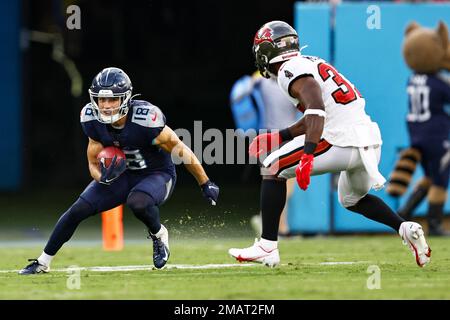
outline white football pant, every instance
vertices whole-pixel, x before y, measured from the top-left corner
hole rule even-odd
[[[369,192],[374,184],[373,180],[367,171],[360,153],[360,148],[354,147],[340,147],[329,144],[326,140],[322,139],[318,145],[314,153],[314,159],[312,175],[318,175],[326,173],[340,173],[338,185],[338,198],[342,206],[349,207],[354,205]],[[287,179],[295,177],[295,170],[303,153],[304,142],[305,136],[303,135],[295,138],[267,156],[263,163],[262,175],[273,175]],[[363,148],[366,150],[373,149],[373,154],[376,159],[372,159],[376,168],[381,158],[381,146],[377,145]]]

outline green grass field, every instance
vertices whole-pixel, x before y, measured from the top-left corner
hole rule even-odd
[[[194,240],[175,238],[171,243],[171,256],[168,269],[105,272],[80,270],[80,289],[68,289],[67,284],[73,274],[65,271],[56,271],[35,276],[20,276],[10,270],[20,269],[27,263],[26,259],[36,257],[43,248],[39,246],[22,246],[0,247],[0,299],[184,299],[188,300],[207,299],[450,299],[450,239],[430,238],[429,242],[433,251],[431,264],[422,269],[418,267],[408,249],[402,245],[399,236],[359,236],[293,239],[280,241],[281,266],[271,269],[260,265],[244,267],[230,258],[227,253],[229,247],[251,245],[251,238],[238,238],[232,239],[210,238]],[[79,245],[75,243],[65,245],[52,264],[52,269],[61,269],[76,265],[80,267],[109,266],[151,265],[151,242],[125,244],[125,250],[118,252],[104,252],[98,242],[94,245]],[[370,265],[377,265],[381,271],[381,289],[367,289],[367,279],[372,275],[366,271]],[[178,269],[170,266],[184,265],[230,264],[236,264],[236,267],[201,269]]]

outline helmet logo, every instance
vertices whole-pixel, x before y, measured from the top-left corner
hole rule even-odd
[[[285,76],[289,79],[290,79],[294,76],[290,71],[286,70],[284,70]]]
[[[101,89],[98,94],[100,97],[102,96],[106,97],[114,95],[113,94],[112,90],[107,90]]]
[[[263,42],[268,41],[272,43],[273,43],[272,34],[273,36],[273,31],[271,28],[267,27],[264,28],[259,30],[256,34],[254,40],[254,45],[257,45]]]

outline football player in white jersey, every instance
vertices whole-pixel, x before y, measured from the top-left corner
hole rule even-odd
[[[338,197],[341,205],[351,211],[361,214],[370,219],[392,227],[409,247],[415,257],[417,264],[421,267],[430,262],[431,250],[426,242],[422,227],[417,223],[406,221],[393,212],[381,199],[368,193],[373,187],[376,191],[383,187],[385,180],[378,170],[382,140],[378,126],[365,112],[365,101],[354,85],[322,58],[301,55],[298,36],[295,30],[283,21],[272,21],[262,26],[255,35],[253,49],[257,67],[262,75],[267,78],[277,78],[279,86],[297,108],[304,116],[288,128],[258,135],[249,146],[250,156],[263,157],[269,154],[263,161],[265,172],[261,188],[262,233],[260,241],[256,240],[253,246],[243,249],[231,248],[228,253],[239,261],[259,262],[269,266],[277,266],[280,261],[277,240],[279,218],[285,202],[287,178],[295,177],[301,189],[306,190],[310,182],[310,176],[326,173],[340,173],[338,185]]]

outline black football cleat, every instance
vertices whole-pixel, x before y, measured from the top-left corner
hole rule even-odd
[[[33,274],[46,273],[50,271],[50,268],[44,265],[40,264],[38,260],[36,259],[28,259],[28,261],[32,261],[32,263],[31,263],[21,270],[20,270],[18,274],[21,275],[29,275]]]
[[[160,238],[156,238],[155,236],[151,235],[150,236],[151,240],[152,238],[153,244],[153,262],[155,267],[159,269],[160,269],[165,266],[169,258],[170,254],[169,248],[168,248]]]
[[[150,233],[149,238],[150,239],[152,239],[153,243],[153,262],[155,267],[159,269],[163,268],[167,262],[169,258],[170,255],[168,237],[168,233],[167,229],[163,226],[161,226],[163,232],[160,236],[159,238],[154,235]]]

